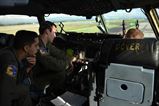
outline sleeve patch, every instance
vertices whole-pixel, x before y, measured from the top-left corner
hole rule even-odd
[[[14,65],[10,65],[7,67],[6,74],[12,77],[16,77],[17,71],[17,67]]]

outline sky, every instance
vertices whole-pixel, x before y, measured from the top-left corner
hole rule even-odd
[[[133,9],[133,11],[132,9],[130,13],[129,13],[124,10],[119,10],[116,12],[112,11],[114,12],[110,12],[104,15],[106,19],[124,19],[133,18],[131,17],[136,18],[146,18],[145,14],[140,10],[142,9]]]
[[[107,19],[128,19],[133,17],[134,18],[146,18],[143,12],[139,9],[135,9],[133,10],[129,13],[128,13],[124,10],[119,10],[116,12],[110,12],[106,14],[104,14],[104,17]],[[18,16],[12,15],[7,15],[5,16],[0,16],[0,25],[5,24],[10,24],[25,23],[36,23],[38,22],[36,17],[23,16],[17,15]],[[48,16],[50,17],[46,17],[46,20],[51,20],[56,22],[59,21],[57,22],[61,21],[74,20],[84,20],[87,18],[80,16],[76,16],[72,15],[70,18],[70,15],[62,14],[52,14],[50,15]]]

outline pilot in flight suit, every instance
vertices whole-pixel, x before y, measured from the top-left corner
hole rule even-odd
[[[22,60],[26,58],[28,56],[32,56],[36,54],[39,46],[38,45],[39,42],[37,33],[30,31],[22,30],[17,32],[15,37],[13,47],[7,47],[0,50],[0,106],[32,106],[32,103],[29,94],[29,86],[23,83],[23,82],[25,78],[25,74],[27,73],[27,69],[31,67],[28,67],[26,69],[22,63]]]
[[[20,64],[16,56],[14,49],[10,48],[5,48],[0,51],[0,64],[5,64],[1,66],[0,67],[1,71],[0,86],[1,87],[0,94],[0,106],[19,106],[23,104],[26,104],[22,106],[31,106],[30,102],[29,95],[27,95],[29,91],[28,90],[27,86],[20,84],[16,84],[19,83],[21,79],[17,78],[21,75],[17,75],[17,71],[23,71],[21,70],[17,70],[20,68]]]
[[[43,95],[43,91],[46,86],[49,85],[49,86],[46,92],[51,93],[49,92],[54,93],[55,97],[59,95],[64,87],[63,86],[65,82],[66,72],[66,68],[69,63],[69,61],[67,57],[65,52],[57,48],[51,44],[56,36],[56,25],[53,23],[48,21],[44,21],[46,22],[42,23],[39,29],[39,34],[40,32],[39,39],[40,43],[39,44],[40,49],[36,56],[37,58],[37,62],[33,70],[32,71],[32,85],[31,90],[33,94],[34,97],[37,98],[42,95]]]
[[[60,50],[51,44],[50,44],[46,47],[43,45],[41,39],[40,41],[40,50],[37,54],[37,62],[32,72],[33,72],[33,82],[38,88],[42,89],[47,85],[52,83],[54,87],[51,87],[55,89],[52,91],[54,91],[58,90],[63,83],[64,83],[66,75],[66,71],[65,70],[68,63],[68,60],[65,53],[61,50]],[[59,92],[54,92],[55,94]]]

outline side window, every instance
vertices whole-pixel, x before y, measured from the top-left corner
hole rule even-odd
[[[34,31],[38,33],[38,28],[39,26],[38,21],[36,17],[32,17],[21,15],[4,15],[0,16],[0,33],[15,34],[17,30],[27,30]]]

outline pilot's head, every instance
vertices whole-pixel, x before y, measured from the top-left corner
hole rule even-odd
[[[138,29],[132,28],[133,29],[129,29],[126,34],[125,37],[125,39],[143,39],[144,37],[144,35],[142,31]]]
[[[14,49],[21,52],[20,55],[24,54],[23,53],[27,56],[35,56],[35,55],[37,52],[39,48],[39,37],[37,33],[32,31],[23,30],[19,30],[18,32],[17,30],[15,37],[14,36],[14,41],[13,45]]]
[[[48,21],[46,21],[42,23],[41,24],[39,28],[40,37],[41,36],[46,36],[44,37],[48,40],[47,41],[52,43],[54,39],[56,36],[57,29],[56,25],[52,22]]]

